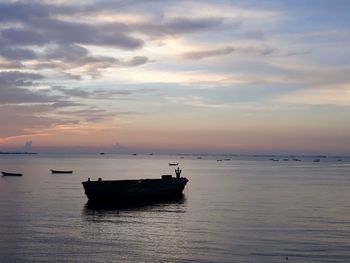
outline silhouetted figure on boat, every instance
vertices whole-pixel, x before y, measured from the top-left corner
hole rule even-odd
[[[183,170],[179,169],[179,166],[176,170],[175,168],[176,178],[180,178],[180,175],[182,171]]]

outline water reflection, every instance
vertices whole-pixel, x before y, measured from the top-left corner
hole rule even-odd
[[[170,212],[175,213],[184,213],[186,206],[186,199],[184,195],[180,196],[161,200],[153,201],[126,202],[112,203],[99,203],[87,202],[84,207],[83,213],[87,220],[95,221],[97,218],[106,216],[108,217],[112,215],[117,216],[124,212],[129,213],[152,212],[166,213]]]

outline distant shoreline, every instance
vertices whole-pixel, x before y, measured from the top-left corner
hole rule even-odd
[[[0,154],[9,155],[24,154],[32,155],[35,154],[39,154],[35,152],[0,152]]]

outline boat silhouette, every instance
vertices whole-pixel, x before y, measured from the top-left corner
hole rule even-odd
[[[71,174],[74,172],[71,170],[54,170],[50,169],[51,173],[54,174]]]
[[[188,179],[184,177],[180,177],[181,171],[178,167],[175,171],[176,177],[169,175],[164,175],[158,179],[148,179],[126,180],[103,180],[100,178],[96,181],[88,180],[82,182],[86,195],[88,198],[90,203],[127,203],[151,201],[158,201],[181,196],[184,188],[188,181]]]
[[[3,176],[22,176],[23,174],[22,173],[18,173],[4,172],[3,171],[1,172]]]

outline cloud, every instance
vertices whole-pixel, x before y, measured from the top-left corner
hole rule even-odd
[[[210,29],[217,28],[223,24],[223,19],[218,17],[211,17],[189,18],[176,18],[165,22],[158,25],[154,24],[153,26],[147,25],[139,28],[143,29],[149,29],[148,33],[154,33],[162,35],[168,34],[171,35],[186,34]]]
[[[112,67],[133,67],[140,66],[149,62],[148,58],[144,56],[135,56],[128,60],[124,59],[118,59],[113,57],[92,55],[87,48],[75,44],[73,45],[59,45],[51,46],[44,51],[40,58],[38,58],[36,63],[31,66],[34,69],[57,69],[65,76],[71,79],[82,80],[81,76],[67,72],[67,70],[72,70],[77,69],[95,78],[99,77],[101,74],[101,70]]]
[[[0,72],[0,94],[1,92],[0,100],[0,104],[7,104],[30,103],[36,103],[53,102],[57,100],[57,98],[49,96],[47,94],[36,91],[32,91],[27,88],[33,86],[37,85],[35,81],[42,79],[43,77],[42,75],[34,73],[28,73],[16,71],[6,71],[4,72]]]
[[[197,96],[190,96],[176,97],[172,97],[166,96],[165,99],[170,102],[176,104],[182,104],[188,106],[199,108],[225,108],[229,107],[229,105],[224,103],[213,103],[207,102],[205,98]]]
[[[0,139],[7,139],[18,136],[34,134],[40,133],[44,129],[58,125],[67,124],[77,123],[77,120],[44,116],[45,114],[52,113],[53,109],[48,105],[0,105],[0,123],[7,123],[0,130]]]
[[[147,57],[143,56],[136,56],[131,59],[132,60],[126,61],[119,61],[119,63],[118,63],[120,66],[133,67],[142,65],[148,62],[150,60]]]
[[[227,47],[212,49],[205,49],[197,51],[193,51],[187,52],[182,55],[183,58],[190,60],[198,60],[210,57],[214,57],[219,56],[228,55],[232,53],[239,54],[239,55],[264,56],[271,55],[276,53],[277,55],[278,51],[278,50],[274,48],[267,47],[245,46],[241,46],[233,47],[229,46]]]
[[[261,30],[252,30],[244,32],[244,36],[249,39],[262,40],[266,39],[265,38],[265,35],[263,31]]]
[[[81,98],[84,99],[96,99],[113,100],[117,98],[122,99],[120,96],[124,96],[123,97],[135,94],[139,94],[153,92],[158,91],[155,89],[144,89],[122,90],[123,89],[115,90],[97,89],[95,90],[87,91],[80,88],[67,88],[59,86],[54,86],[53,89],[60,92],[64,95]]]
[[[116,111],[118,112],[113,111],[109,111],[102,109],[91,109],[91,107],[85,107],[84,109],[78,110],[65,110],[57,111],[56,114],[67,117],[72,116],[81,120],[88,122],[96,122],[115,119],[117,117],[124,116],[128,116],[138,114],[138,113],[130,111]]]
[[[206,58],[207,57],[217,56],[226,55],[232,53],[234,50],[234,48],[230,47],[224,47],[226,48],[212,49],[208,50],[196,51],[188,52],[183,55],[184,58],[189,59],[193,59],[193,60]]]
[[[138,22],[132,21],[121,22],[115,19],[107,20],[102,20],[98,18],[115,14],[130,13],[129,6],[139,6],[137,13],[142,17],[142,9],[146,4],[141,1],[133,1],[129,3],[119,2],[115,3],[111,2],[95,3],[76,5],[68,3],[53,4],[34,1],[29,3],[21,2],[0,3],[0,54],[0,58],[17,63],[0,63],[0,68],[24,68],[32,70],[47,70],[58,71],[68,79],[81,80],[87,75],[93,78],[101,77],[105,69],[121,67],[134,67],[143,65],[152,61],[146,56],[139,54],[129,58],[116,57],[114,52],[104,55],[95,53],[95,47],[108,47],[112,49],[131,51],[141,50],[145,45],[145,41],[151,41],[155,39],[171,37],[217,29],[223,26],[224,20],[221,16],[175,17],[170,18],[165,15],[157,16],[157,18],[146,17]],[[92,16],[97,17],[92,21]]]
[[[23,68],[22,62],[21,64],[19,61],[14,60],[0,59],[0,69],[18,69]]]

